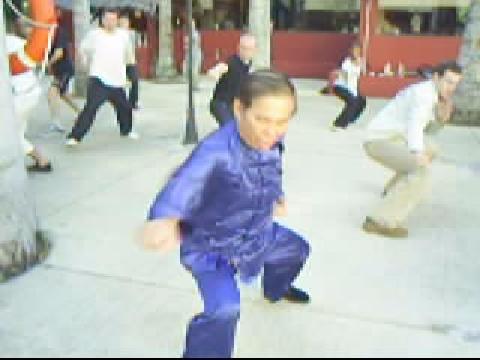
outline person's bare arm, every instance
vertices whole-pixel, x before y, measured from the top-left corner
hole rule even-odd
[[[83,40],[80,45],[79,50],[80,61],[83,66],[87,69],[89,67],[90,59],[91,56],[93,51],[93,44],[95,39],[94,31],[90,31]]]
[[[127,39],[127,44],[125,52],[125,60],[127,65],[135,65],[136,63],[136,50],[131,42]]]

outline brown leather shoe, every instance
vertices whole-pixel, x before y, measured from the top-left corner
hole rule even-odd
[[[409,234],[408,229],[402,228],[401,227],[395,228],[389,228],[381,225],[376,222],[371,218],[367,218],[363,226],[363,229],[366,233],[379,235],[385,237],[398,239],[407,238]]]
[[[36,173],[51,173],[53,170],[52,164],[50,163],[49,163],[45,165],[41,165],[38,163],[34,163],[36,164],[27,167],[27,171],[29,172]]]

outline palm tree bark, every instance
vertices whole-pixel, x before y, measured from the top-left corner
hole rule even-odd
[[[157,72],[157,77],[160,79],[168,79],[177,75],[174,62],[173,39],[172,12],[172,0],[158,0],[159,8],[159,48]]]
[[[78,50],[81,42],[85,37],[90,29],[90,0],[75,0],[73,3],[74,29],[76,51]],[[76,74],[75,81],[75,91],[77,96],[82,97],[86,97],[87,93],[88,75],[84,64],[81,63],[81,59],[77,52],[77,56],[75,58],[75,70]]]
[[[263,68],[271,68],[271,37],[272,33],[271,14],[271,0],[254,0],[250,1],[249,20],[249,27],[250,33],[256,37],[259,51],[254,60],[254,67],[258,69]]]
[[[27,176],[17,128],[12,91],[10,85],[10,73],[5,41],[5,28],[4,17],[0,15],[0,108],[2,112],[0,119],[0,283],[13,276],[21,273],[44,258],[48,247],[41,237],[37,232],[37,224],[34,205],[29,192]],[[3,1],[0,1],[0,14],[3,14]]]
[[[472,0],[472,4],[469,13],[469,18],[464,37],[464,41],[460,58],[460,62],[465,68],[465,75],[456,97],[456,102],[457,110],[453,120],[454,123],[462,125],[473,125],[480,126],[480,103],[478,100],[480,97],[480,0]]]

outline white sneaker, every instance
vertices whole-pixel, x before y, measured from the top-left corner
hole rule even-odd
[[[54,122],[50,124],[48,128],[48,132],[54,133],[58,133],[62,134],[66,133],[67,130],[62,126],[59,124]]]
[[[132,140],[136,141],[140,139],[140,135],[137,133],[133,131],[128,135],[127,134],[127,138],[128,138]]]
[[[346,128],[338,127],[333,124],[330,127],[330,131],[333,132],[346,132],[347,130]]]
[[[75,139],[71,138],[66,141],[66,146],[72,148],[77,146],[81,143]]]

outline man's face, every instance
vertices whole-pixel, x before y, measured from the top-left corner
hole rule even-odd
[[[246,62],[249,62],[253,60],[257,51],[256,40],[252,37],[246,37],[241,40],[239,46],[239,54],[240,58]]]
[[[451,99],[455,93],[463,77],[461,75],[451,71],[447,71],[443,76],[436,76],[440,97],[445,100]]]
[[[130,21],[128,17],[121,17],[119,20],[119,25],[122,29],[129,30],[130,28]]]
[[[103,26],[105,30],[110,31],[114,31],[118,26],[118,16],[116,13],[110,12],[106,12],[103,17]]]
[[[359,46],[355,46],[352,50],[352,54],[353,58],[357,60],[357,59],[361,59],[362,55],[362,48]]]
[[[269,95],[254,100],[251,108],[246,108],[239,100],[235,100],[235,114],[239,122],[240,133],[243,139],[248,145],[257,150],[264,151],[270,150],[286,135],[290,121],[295,113],[296,105],[294,97],[290,95]]]

